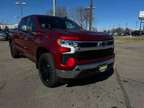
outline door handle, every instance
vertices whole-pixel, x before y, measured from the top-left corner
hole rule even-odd
[[[27,49],[27,47],[24,47],[24,49]]]
[[[25,37],[24,40],[28,40],[29,39]]]

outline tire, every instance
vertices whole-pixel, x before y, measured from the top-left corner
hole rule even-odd
[[[15,47],[13,42],[11,42],[9,43],[10,47],[10,52],[12,57],[15,58],[20,58],[20,54],[16,48]]]
[[[52,55],[48,53],[45,53],[41,55],[39,59],[38,64],[39,70],[40,78],[43,84],[47,87],[52,87],[50,88],[54,87],[57,87],[58,85],[58,77],[56,75],[56,71],[53,60]]]

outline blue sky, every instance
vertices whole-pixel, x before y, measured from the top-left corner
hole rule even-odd
[[[99,29],[106,29],[114,27],[119,27],[117,26],[124,27],[127,25],[127,26],[132,28],[136,28],[136,22],[139,23],[138,20],[138,15],[140,10],[144,10],[144,0],[94,0],[94,7],[95,5],[94,16],[95,20],[93,25]],[[16,0],[0,0],[0,22],[17,23],[17,16],[21,15],[20,14],[20,11],[18,7],[15,4]],[[52,0],[22,0],[27,2],[27,4],[28,5],[24,6],[24,17],[25,15],[36,14],[42,14],[47,13],[45,12],[51,8],[52,8],[51,3]],[[82,6],[87,7],[88,5],[89,0],[57,0],[57,4],[61,6],[64,6],[70,11],[74,10],[76,6]]]

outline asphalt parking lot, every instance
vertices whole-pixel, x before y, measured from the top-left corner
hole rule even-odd
[[[43,85],[40,81],[37,70],[32,62],[27,59],[22,58],[20,59],[12,59],[9,52],[8,42],[4,41],[0,41],[0,108],[144,108],[144,95],[143,90],[144,92],[144,41],[140,42],[130,42],[120,43],[116,44],[116,66],[114,74],[111,76],[103,75],[107,77],[97,78],[96,76],[92,79],[88,78],[80,81],[76,81],[68,85],[63,85],[56,88],[48,88]]]

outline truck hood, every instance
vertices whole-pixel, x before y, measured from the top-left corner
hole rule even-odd
[[[56,30],[60,37],[58,38],[69,40],[78,40],[87,41],[91,41],[106,40],[111,40],[114,38],[106,33],[98,32],[83,31],[79,31],[69,30]]]

